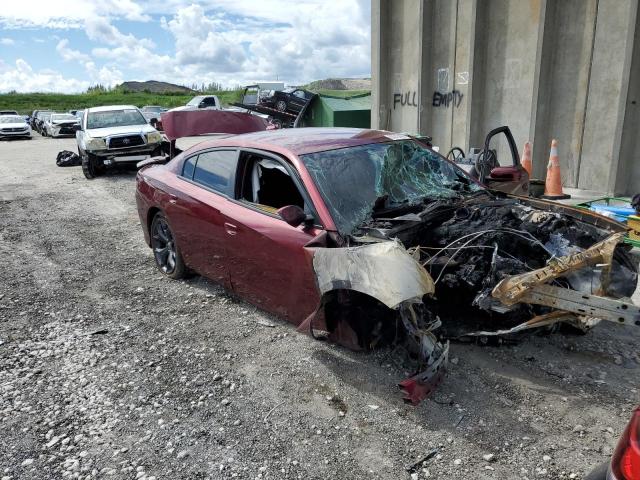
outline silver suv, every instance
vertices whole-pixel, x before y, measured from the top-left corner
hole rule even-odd
[[[79,154],[82,160],[83,172],[86,178],[91,179],[101,175],[111,166],[118,164],[128,164],[133,165],[152,156],[157,156],[161,154],[162,135],[154,128],[147,123],[145,118],[137,107],[125,105],[87,108],[83,113],[79,129],[76,133]]]

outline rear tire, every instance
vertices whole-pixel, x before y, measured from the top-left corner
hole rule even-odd
[[[85,152],[80,154],[82,161],[82,167],[83,173],[87,179],[94,179],[104,174],[105,173],[105,169],[104,165],[99,165],[99,159],[94,155]]]
[[[164,214],[158,212],[154,217],[151,223],[150,233],[151,237],[151,247],[152,247],[156,264],[161,273],[172,279],[180,279],[186,276],[187,270],[178,247],[175,242],[175,237]]]

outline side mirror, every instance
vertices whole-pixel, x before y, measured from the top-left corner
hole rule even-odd
[[[285,222],[293,227],[297,227],[306,221],[307,217],[304,211],[299,206],[295,205],[288,205],[277,210],[278,215],[282,218]]]

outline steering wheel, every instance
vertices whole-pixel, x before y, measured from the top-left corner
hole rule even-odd
[[[496,154],[495,150],[488,149],[490,150],[483,150],[478,156],[474,168],[477,174],[480,181],[483,182],[490,175],[491,171],[499,165]]]
[[[464,150],[458,146],[454,147],[447,153],[446,158],[454,162],[458,162],[466,157]]]

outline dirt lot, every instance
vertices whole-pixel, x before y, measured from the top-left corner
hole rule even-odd
[[[586,336],[533,336],[518,345],[486,347],[452,344],[449,374],[433,398],[414,408],[403,404],[395,383],[404,376],[387,352],[359,355],[295,332],[291,326],[236,299],[200,277],[178,282],[160,277],[142,237],[134,203],[134,173],[120,173],[89,182],[78,168],[56,168],[55,155],[61,149],[75,150],[75,140],[34,137],[32,141],[0,142],[0,252],[3,263],[0,291],[0,475],[1,479],[108,478],[204,479],[208,478],[411,479],[406,469],[435,449],[439,451],[415,472],[413,478],[489,479],[582,478],[592,467],[606,459],[639,399],[640,330],[603,323]]]

